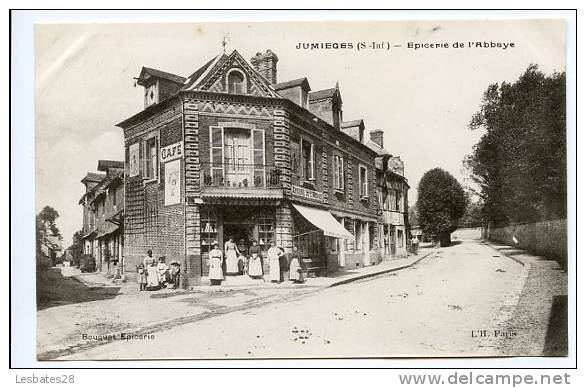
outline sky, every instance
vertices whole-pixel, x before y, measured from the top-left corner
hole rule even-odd
[[[132,86],[143,65],[187,77],[196,69],[221,52],[223,36],[227,36],[227,51],[237,50],[247,59],[270,48],[278,57],[278,82],[307,77],[313,91],[330,88],[339,82],[345,121],[363,118],[367,130],[383,129],[385,148],[405,162],[405,175],[410,183],[409,203],[415,203],[418,182],[425,171],[437,167],[447,170],[465,185],[469,183],[462,162],[483,133],[468,129],[470,118],[479,108],[484,90],[493,82],[514,82],[532,62],[546,73],[565,70],[565,23],[559,20],[479,20],[472,21],[450,20],[359,22],[200,23],[128,24],[36,24],[35,29],[35,106],[36,202],[37,214],[46,204],[54,207],[60,214],[57,224],[61,230],[65,247],[70,244],[73,233],[82,228],[82,208],[78,203],[85,190],[80,181],[88,171],[96,171],[98,159],[124,160],[123,132],[114,125],[143,109],[143,88]],[[326,43],[353,43],[353,49],[300,50],[297,43]],[[514,42],[514,48],[468,48],[468,42]],[[385,46],[402,45],[389,49],[357,49],[359,42],[381,42]],[[408,48],[409,41],[415,44],[448,44],[449,48]],[[464,43],[465,48],[452,48],[455,42]]]

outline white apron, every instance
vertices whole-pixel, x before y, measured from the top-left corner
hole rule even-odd
[[[271,281],[280,281],[280,264],[279,257],[280,249],[276,248],[270,248],[267,253],[269,264],[269,271],[270,271],[269,275]]]
[[[239,272],[238,263],[238,257],[235,248],[234,249],[235,244],[226,243],[226,272],[229,274],[235,274]]]
[[[289,279],[291,280],[300,281],[304,278],[302,278],[300,263],[298,258],[293,258],[290,264],[289,273]]]
[[[210,252],[210,260],[209,279],[212,280],[223,280],[224,278],[223,272],[222,269],[222,263],[221,252],[217,255],[219,256],[214,255],[213,258],[211,254],[214,251]]]
[[[249,276],[262,276],[262,262],[260,256],[256,254],[253,254],[250,259],[248,263],[248,272]]]

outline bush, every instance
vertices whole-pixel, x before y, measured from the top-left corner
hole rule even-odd
[[[81,256],[80,263],[80,267],[81,272],[95,272],[96,270],[96,259],[90,254],[85,254]]]

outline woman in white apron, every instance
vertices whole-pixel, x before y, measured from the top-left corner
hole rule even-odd
[[[219,285],[224,278],[222,267],[222,256],[223,258],[222,252],[219,248],[219,244],[214,241],[213,248],[209,253],[209,265],[210,263],[209,273],[210,285]]]
[[[150,290],[159,289],[159,281],[157,268],[156,263],[156,259],[150,256],[146,256],[144,260],[144,267],[147,273],[147,282],[146,289]]]
[[[262,277],[262,261],[260,253],[260,246],[258,246],[257,241],[253,239],[252,245],[249,249],[250,258],[248,262],[248,275],[252,278],[257,279]]]
[[[232,237],[230,237],[228,242],[225,243],[226,270],[226,274],[231,276],[238,275],[239,271],[238,264],[238,257],[241,256],[237,246],[234,242]]]
[[[267,253],[269,264],[270,278],[271,282],[276,282],[276,283],[280,282],[280,257],[282,256],[282,252],[276,245],[275,241],[271,241],[271,246]]]
[[[301,265],[298,250],[297,252],[297,247],[294,246],[291,261],[289,265],[289,279],[295,283],[303,283],[303,277]]]

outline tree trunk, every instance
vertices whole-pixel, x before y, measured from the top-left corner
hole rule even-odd
[[[451,233],[447,232],[441,232],[439,236],[440,240],[440,247],[449,247],[451,244]]]

